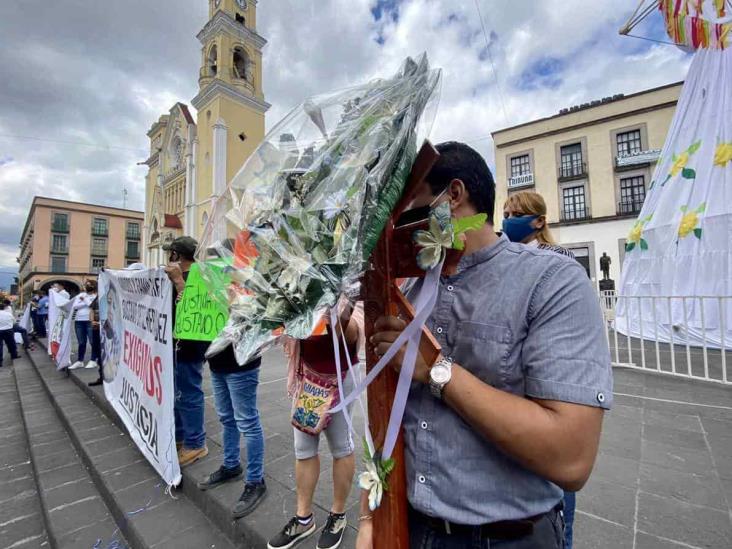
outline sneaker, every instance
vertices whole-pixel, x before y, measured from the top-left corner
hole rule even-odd
[[[88,386],[92,387],[96,386],[100,386],[103,385],[103,380],[101,379],[99,379],[88,383]]]
[[[282,531],[269,541],[268,545],[268,549],[289,549],[315,532],[316,528],[316,524],[313,517],[308,524],[301,524],[296,515],[286,524]]]
[[[220,468],[198,483],[197,485],[200,490],[206,490],[218,486],[227,482],[238,480],[242,478],[244,472],[240,464],[234,468],[227,468],[222,465]]]
[[[331,512],[328,517],[317,544],[317,549],[335,549],[340,546],[344,535],[347,522],[345,514],[335,514]]]
[[[91,360],[86,364],[85,369],[98,369],[99,367],[98,363],[96,362],[97,361]]]
[[[203,458],[208,455],[208,448],[205,446],[200,448],[194,449],[190,449],[183,447],[179,450],[178,454],[179,464],[181,467],[189,465]]]
[[[252,513],[261,502],[266,494],[267,489],[264,479],[258,483],[247,483],[243,492],[238,501],[234,506],[232,512],[232,517],[236,519],[244,517]]]
[[[68,370],[73,370],[77,369],[82,368],[84,367],[84,363],[80,361],[75,362],[75,363],[68,367]]]

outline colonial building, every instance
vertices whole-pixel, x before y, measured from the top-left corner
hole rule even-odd
[[[605,252],[611,259],[610,277],[618,281],[624,254],[626,237],[641,208],[672,119],[681,89],[681,82],[625,96],[619,95],[561,110],[557,115],[494,132],[497,188],[496,224],[500,225],[503,203],[509,193],[527,189],[539,192],[547,203],[549,223],[558,242],[563,246],[571,249],[596,283],[600,277],[599,259]]]
[[[198,239],[210,216],[213,201],[225,191],[227,183],[237,172],[264,137],[266,112],[270,105],[264,100],[262,85],[262,49],[267,41],[256,32],[257,0],[209,0],[209,20],[196,38],[201,42],[201,65],[198,74],[199,92],[191,102],[196,111],[195,119],[186,104],[177,103],[152,126],[147,135],[150,139],[150,156],[146,162],[149,168],[146,180],[145,220],[144,225],[145,263],[152,266],[164,263],[166,257],[161,248],[164,243],[184,234]]]
[[[140,260],[141,254],[140,246],[143,212],[35,196],[33,201],[21,236],[19,262],[19,292],[24,303],[35,289],[48,290],[53,282],[60,282],[73,295],[79,292],[86,278],[95,278],[102,267],[120,269]]]

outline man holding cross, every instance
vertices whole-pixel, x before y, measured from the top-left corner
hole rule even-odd
[[[436,147],[441,155],[419,189],[411,207],[433,206],[447,201],[456,219],[486,212],[489,222],[480,229],[466,233],[465,252],[454,276],[442,276],[436,304],[426,324],[443,349],[435,363],[427,364],[419,355],[403,421],[411,547],[431,548],[498,547],[505,549],[563,547],[562,490],[578,491],[589,478],[597,452],[604,411],[612,402],[612,373],[601,313],[593,287],[579,264],[567,257],[512,242],[492,229],[496,185],[481,155],[462,143],[445,143]],[[377,355],[383,356],[407,325],[401,318],[385,317],[378,320],[370,343]],[[363,496],[358,548],[370,547],[373,525]],[[395,368],[400,368],[405,348],[390,363]]]

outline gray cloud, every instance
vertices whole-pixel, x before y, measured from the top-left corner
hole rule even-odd
[[[636,0],[603,0],[604,10],[585,0],[545,0],[531,3],[508,0],[480,0],[505,106],[504,114],[473,0],[391,0],[378,3],[389,8],[389,16],[376,20],[372,12],[378,0],[259,0],[258,30],[269,42],[265,50],[264,82],[266,97],[273,106],[266,120],[269,127],[305,97],[393,72],[405,56],[427,51],[434,64],[445,68],[441,101],[433,133],[433,138],[482,138],[499,127],[555,112],[558,108],[608,94],[634,91],[682,78],[688,60],[674,48],[641,44],[617,37],[616,30]],[[196,94],[200,46],[195,36],[207,20],[208,0],[129,0],[107,1],[71,0],[9,0],[0,4],[0,192],[0,271],[14,267],[19,234],[34,194],[122,206],[122,187],[129,189],[129,207],[143,209],[145,169],[135,164],[145,158],[148,144],[145,134],[150,125],[176,101],[188,102]],[[487,138],[472,142],[487,158],[492,159],[492,142]],[[531,74],[530,67],[553,67],[552,75]],[[7,135],[34,137],[51,141],[18,139]]]

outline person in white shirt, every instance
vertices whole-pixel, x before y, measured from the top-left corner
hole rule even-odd
[[[85,291],[76,296],[73,306],[75,314],[75,332],[77,337],[78,345],[77,362],[70,366],[69,369],[76,369],[84,367],[89,369],[99,368],[99,350],[97,345],[94,345],[92,320],[90,318],[90,313],[92,305],[97,298],[97,283],[93,280],[87,280],[85,284]],[[91,360],[84,366],[87,343],[91,344]]]
[[[2,302],[0,305],[0,367],[2,366],[3,360],[3,341],[8,348],[12,359],[18,359],[17,346],[14,337],[13,327],[15,323],[15,319],[11,309],[6,303]]]

